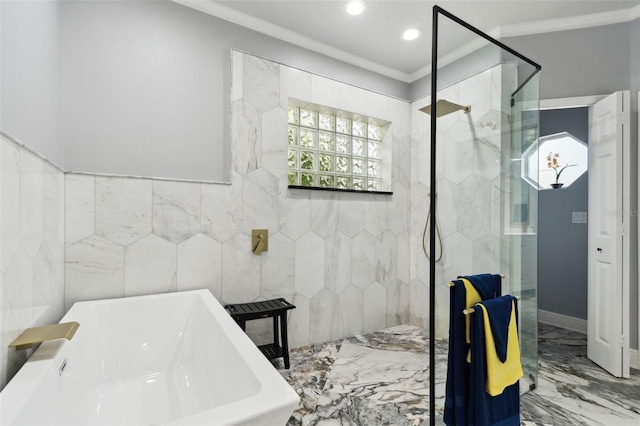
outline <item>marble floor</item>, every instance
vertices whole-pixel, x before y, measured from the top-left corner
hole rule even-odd
[[[296,390],[302,399],[287,425],[424,425],[429,423],[429,395],[428,339],[425,330],[409,325],[401,325],[373,333],[352,337],[339,341],[291,350],[291,368],[285,371],[281,365],[276,365],[283,376]],[[596,425],[617,426],[640,424],[640,372],[634,370],[630,379],[615,379],[586,358],[586,335],[546,325],[539,325],[539,372],[537,388],[521,397],[521,419],[523,425]],[[446,371],[447,341],[438,341],[436,345],[436,424],[442,424]]]

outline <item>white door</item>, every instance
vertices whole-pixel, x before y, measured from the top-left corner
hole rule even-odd
[[[593,105],[590,109],[589,156],[588,251],[588,357],[616,377],[629,377],[629,262],[628,237],[625,233],[630,217],[624,213],[629,207],[629,183],[630,111],[629,92],[616,92]]]

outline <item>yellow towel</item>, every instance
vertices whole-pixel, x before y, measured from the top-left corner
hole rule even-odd
[[[464,278],[461,278],[465,288],[465,293],[466,297],[465,304],[465,309],[470,309],[477,303],[483,300],[478,292],[468,279]],[[465,315],[466,333],[466,342],[471,344],[470,333],[470,319],[469,315]],[[467,361],[470,362],[470,358],[468,357]]]
[[[508,329],[507,356],[504,363],[501,362],[497,354],[488,314],[485,307],[481,304],[477,305],[482,308],[482,313],[484,322],[486,353],[487,374],[486,387],[486,391],[492,396],[500,395],[506,387],[514,384],[523,376],[523,372],[521,364],[514,302],[512,300],[511,312]],[[475,315],[479,315],[478,307],[476,307]]]

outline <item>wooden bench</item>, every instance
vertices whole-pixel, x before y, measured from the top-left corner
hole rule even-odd
[[[273,343],[257,346],[268,359],[283,358],[285,369],[289,369],[290,363],[288,348],[287,325],[287,311],[296,307],[282,298],[264,301],[238,304],[231,304],[225,305],[225,308],[242,329],[246,332],[246,321],[272,317],[273,319]],[[278,334],[278,319],[279,321],[280,332]],[[278,335],[280,335],[280,342],[278,342]]]

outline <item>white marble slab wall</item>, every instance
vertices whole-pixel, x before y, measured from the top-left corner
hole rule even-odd
[[[461,111],[438,118],[436,154],[437,200],[437,221],[440,229],[443,251],[436,270],[436,336],[447,338],[449,313],[449,291],[446,283],[458,276],[486,272],[507,274],[509,249],[508,237],[504,237],[501,180],[505,173],[503,153],[510,144],[510,95],[514,89],[516,72],[514,64],[501,64],[440,90],[437,97],[462,105],[471,105],[471,111],[467,114]],[[423,251],[422,236],[430,201],[430,116],[418,110],[431,102],[429,97],[412,103],[411,127],[410,244],[410,317],[411,323],[428,329],[429,309],[429,262]],[[441,246],[438,242],[436,258]]]
[[[3,135],[1,139],[0,158],[0,294],[1,333],[0,338],[0,389],[4,387],[26,360],[32,351],[10,349],[7,345],[26,328],[59,322],[64,312],[64,179],[62,171],[17,141]]]
[[[66,308],[76,301],[202,288],[208,288],[222,303],[238,303],[285,297],[298,307],[289,314],[290,347],[299,347],[409,322],[409,210],[410,108],[408,103],[240,52],[233,51],[231,185],[68,174],[65,181],[67,197],[66,218]],[[391,121],[393,195],[345,193],[294,189],[287,188],[287,111],[289,97]],[[269,250],[258,257],[251,252],[250,231],[255,228],[269,229]],[[248,332],[257,342],[271,339],[271,324],[268,320],[248,322]]]

